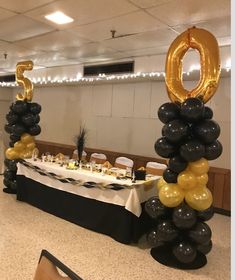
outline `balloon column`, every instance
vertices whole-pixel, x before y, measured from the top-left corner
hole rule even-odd
[[[4,177],[3,183],[6,188],[3,189],[4,192],[11,193],[16,193],[17,185],[16,181],[17,163],[18,160],[32,157],[33,152],[36,146],[34,136],[40,134],[41,130],[40,126],[38,124],[40,120],[39,114],[41,111],[41,106],[36,103],[31,103],[32,97],[32,93],[33,87],[29,79],[28,79],[23,76],[23,72],[26,70],[32,70],[34,64],[30,61],[25,61],[17,64],[16,69],[16,79],[18,83],[24,87],[24,94],[18,93],[16,97],[17,100],[11,104],[9,113],[6,116],[7,123],[5,126],[5,131],[10,134],[10,138],[9,147],[5,153],[6,158],[4,162],[5,166]]]
[[[168,94],[172,102],[164,103],[158,110],[158,118],[164,125],[162,129],[162,137],[155,142],[155,150],[158,155],[168,159],[168,166],[164,172],[162,177],[158,182],[159,197],[150,198],[146,203],[145,208],[150,217],[156,220],[156,226],[146,237],[152,247],[151,254],[157,261],[168,266],[184,269],[195,269],[204,266],[207,260],[205,255],[210,252],[212,245],[211,237],[212,233],[210,228],[205,222],[213,216],[212,195],[207,187],[209,166],[208,161],[218,158],[222,152],[222,144],[217,140],[220,134],[220,126],[212,119],[213,111],[205,103],[213,96],[218,85],[220,72],[218,44],[213,35],[206,30],[193,28],[187,30],[177,37],[168,50],[166,65],[166,83]],[[201,71],[200,80],[197,87],[190,91],[183,88],[182,75],[182,58],[190,47],[199,50],[201,61]]]

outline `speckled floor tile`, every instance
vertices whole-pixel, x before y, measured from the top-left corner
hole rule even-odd
[[[17,201],[15,195],[6,194],[2,192],[2,176],[0,176],[0,261],[1,267],[0,280],[32,280],[37,264],[41,250],[46,249],[67,265],[85,280],[107,280],[111,279],[118,280],[164,280],[226,280],[230,279],[230,218],[228,217],[216,214],[208,223],[212,230],[213,250],[207,255],[208,263],[205,267],[198,270],[185,271],[169,268],[162,265],[157,262],[151,257],[149,248],[143,239],[138,245],[126,245],[118,243],[109,237],[83,228],[46,213],[25,203]]]

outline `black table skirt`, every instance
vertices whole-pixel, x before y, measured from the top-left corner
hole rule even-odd
[[[136,243],[142,235],[150,230],[152,226],[152,221],[144,210],[144,202],[142,205],[142,213],[139,218],[124,208],[124,207],[87,198],[49,187],[33,180],[21,175],[17,175],[17,199],[28,203],[42,210],[76,224],[88,229],[105,234],[120,242],[125,244]]]

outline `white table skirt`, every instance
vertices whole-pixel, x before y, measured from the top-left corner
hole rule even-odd
[[[27,167],[20,163],[17,164],[17,175],[22,175],[49,187],[57,189],[71,193],[88,198],[125,207],[125,209],[131,212],[138,217],[141,215],[141,204],[153,196],[157,195],[156,182],[160,176],[156,176],[148,181],[138,181],[134,184],[129,180],[118,180],[114,177],[109,175],[101,175],[100,173],[92,172],[85,170],[68,170],[64,167],[60,167],[59,164],[28,160],[26,161],[48,172],[52,172],[67,178],[72,178],[77,180],[81,180],[85,182],[92,181],[98,183],[102,183],[109,184],[114,183],[128,185],[135,185],[135,187],[131,189],[125,189],[117,190],[94,188],[87,188],[83,186],[78,186],[67,183],[63,183],[50,177],[41,175],[37,172]]]

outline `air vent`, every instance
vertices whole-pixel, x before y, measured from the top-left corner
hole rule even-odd
[[[13,74],[14,75],[10,75],[0,76],[0,82],[15,82],[15,75]]]
[[[84,66],[84,76],[89,76],[103,74],[107,74],[105,75],[112,74],[131,73],[135,72],[134,71],[134,61],[129,62],[120,63],[112,64],[107,64],[88,66]]]

